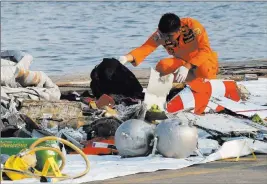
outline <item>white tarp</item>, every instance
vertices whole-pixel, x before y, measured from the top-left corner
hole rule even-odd
[[[143,172],[153,172],[158,170],[167,169],[181,169],[192,165],[199,164],[204,164],[212,161],[240,156],[250,155],[253,151],[257,153],[263,153],[267,154],[267,143],[246,138],[244,139],[234,140],[226,142],[214,153],[206,157],[194,156],[183,159],[165,158],[159,155],[145,157],[127,158],[122,158],[119,156],[88,156],[90,163],[90,167],[91,169],[88,174],[81,178],[73,180],[66,180],[58,183],[80,183],[99,180],[102,180]],[[74,173],[78,173],[83,171],[86,165],[80,155],[67,155],[67,163],[65,168],[62,172],[70,175],[74,175]],[[12,181],[5,181],[2,183],[38,183],[37,179],[24,179],[16,182]]]

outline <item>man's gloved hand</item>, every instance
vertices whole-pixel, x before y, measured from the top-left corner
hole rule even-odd
[[[119,56],[117,60],[123,65],[125,65],[128,61],[126,56]]]
[[[179,67],[174,73],[176,74],[175,81],[179,83],[183,83],[186,79],[189,71],[189,69],[183,66]]]

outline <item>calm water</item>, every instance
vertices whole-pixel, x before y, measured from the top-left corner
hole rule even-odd
[[[156,28],[161,15],[167,12],[173,12],[181,17],[188,16],[198,19],[204,25],[208,32],[212,48],[218,52],[220,61],[229,61],[229,62],[253,59],[267,58],[267,2],[261,2],[158,2],[1,2],[1,50],[12,49],[20,49],[33,55],[34,61],[30,68],[33,70],[42,70],[50,75],[71,73],[89,70],[101,61],[105,57],[114,57],[125,54],[134,48],[142,44],[147,38]],[[168,56],[161,46],[138,67],[147,67],[154,66],[159,59]]]

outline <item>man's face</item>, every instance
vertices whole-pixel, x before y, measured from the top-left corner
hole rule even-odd
[[[172,42],[176,41],[180,34],[180,28],[179,30],[174,32],[168,33],[161,33],[161,34],[163,38]]]

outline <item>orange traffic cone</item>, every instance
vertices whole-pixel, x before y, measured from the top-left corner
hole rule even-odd
[[[208,108],[213,110],[217,112],[224,110],[224,107],[218,105],[210,101],[211,96],[216,97],[223,96],[233,100],[234,101],[239,101],[240,99],[237,86],[235,81],[223,80],[206,80],[198,78],[187,84],[190,87],[187,87],[179,93],[167,103],[167,110],[169,113],[173,113],[177,112],[181,110],[189,110],[193,109],[195,114],[200,114],[207,110]]]

